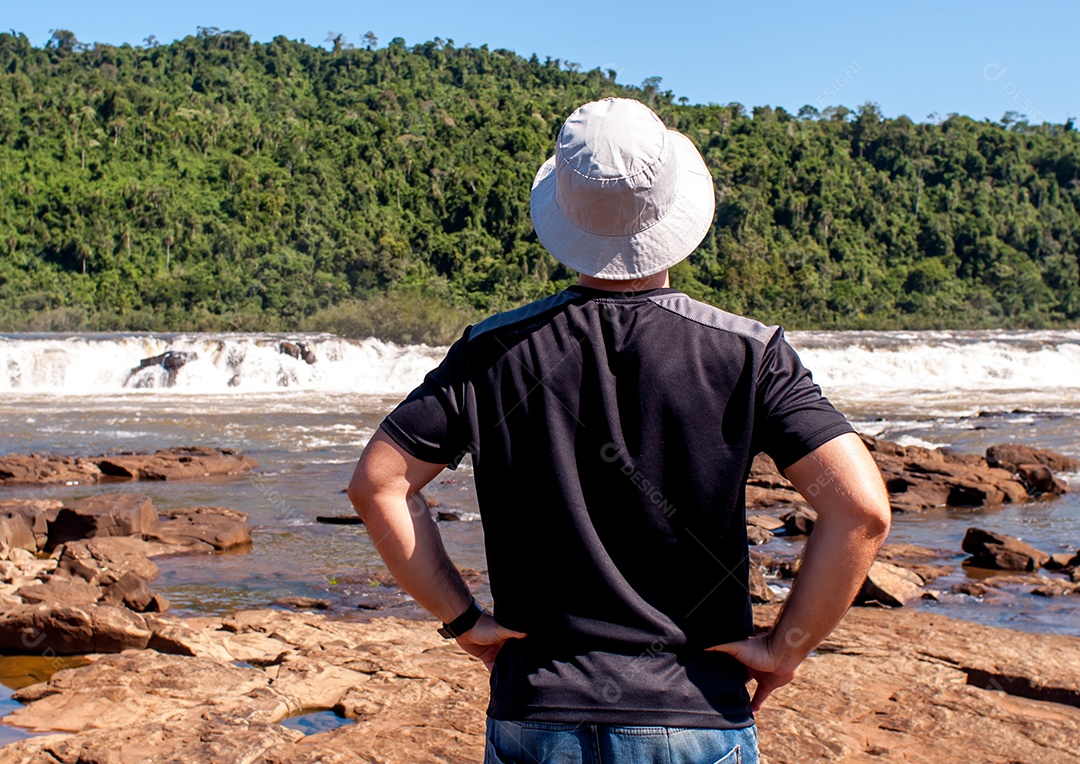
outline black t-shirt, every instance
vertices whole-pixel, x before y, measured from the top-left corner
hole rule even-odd
[[[732,658],[702,648],[747,637],[751,632],[744,486],[754,454],[765,450],[781,470],[851,427],[823,396],[780,330],[697,302],[672,288],[618,294],[576,286],[468,328],[440,365],[382,422],[382,429],[409,453],[426,462],[457,465],[466,453],[472,455],[496,620],[530,636],[504,643],[492,673],[489,715],[496,719],[729,728],[751,725],[745,669]]]

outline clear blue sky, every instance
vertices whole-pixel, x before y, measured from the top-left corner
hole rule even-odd
[[[398,35],[410,45],[441,37],[456,43],[508,48],[528,57],[531,53],[617,71],[620,83],[639,84],[650,75],[664,78],[661,86],[696,103],[739,101],[748,107],[770,104],[796,111],[804,104],[857,106],[875,100],[887,116],[905,114],[917,121],[953,112],[996,120],[1009,110],[1027,114],[1031,122],[1061,122],[1080,115],[1079,1],[1059,0],[1024,3],[987,0],[836,0],[816,3],[781,0],[730,2],[582,2],[578,0],[503,0],[470,3],[422,0],[287,3],[274,1],[122,0],[101,3],[67,0],[9,0],[0,15],[0,27],[26,33],[35,45],[47,41],[50,28],[70,28],[82,42],[139,43],[150,34],[165,42],[195,33],[197,26],[244,30],[261,42],[280,35],[323,45],[329,31],[343,33],[353,43],[372,30],[382,45]]]

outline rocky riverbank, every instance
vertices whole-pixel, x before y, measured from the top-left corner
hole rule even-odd
[[[261,762],[277,764],[317,762],[480,762],[488,677],[481,665],[435,634],[434,623],[382,618],[363,625],[337,622],[320,615],[264,610],[241,612],[223,619],[153,617],[155,636],[149,649],[93,657],[91,666],[58,672],[49,682],[20,689],[15,696],[26,704],[3,721],[46,734],[0,748],[0,764],[39,762],[74,764],[125,764],[139,762]],[[1033,764],[1076,763],[1080,724],[1080,638],[1039,636],[986,627],[921,612],[855,609],[804,666],[795,682],[775,694],[758,718],[762,749],[771,764],[803,764],[810,761],[855,762],[1023,762]],[[332,712],[344,725],[308,736],[282,722],[316,712]],[[774,608],[757,608],[756,621],[763,626],[775,618]]]
[[[115,480],[170,480],[241,474],[257,467],[255,460],[231,449],[221,449],[198,446],[187,446],[160,450],[152,453],[131,453],[127,452],[91,457],[82,457],[54,454],[16,454],[0,456],[0,486],[15,485],[72,485],[93,484]]]
[[[41,734],[0,748],[0,762],[122,764],[147,761],[286,762],[479,762],[488,679],[483,667],[437,636],[430,622],[381,617],[361,624],[298,610],[382,613],[404,599],[386,574],[367,580],[362,600],[287,598],[276,603],[289,609],[243,611],[221,618],[178,618],[166,613],[170,603],[152,588],[160,555],[223,550],[252,542],[245,515],[223,507],[195,507],[161,512],[146,495],[116,494],[61,500],[0,499],[0,652],[35,656],[61,670],[49,680],[20,688],[14,697],[24,703],[2,721]],[[984,528],[971,527],[958,550],[896,544],[885,547],[860,594],[858,607],[805,665],[797,681],[777,694],[758,718],[767,762],[838,761],[1064,762],[1080,760],[1080,639],[1008,631],[944,617],[952,598],[994,601],[998,597],[1064,596],[1080,605],[1080,549],[1053,553]],[[958,456],[867,440],[887,479],[895,512],[913,512],[944,504],[1040,501],[1066,489],[1056,474],[1080,466],[1050,452],[995,447],[984,456]],[[757,603],[776,602],[798,570],[798,541],[813,532],[816,517],[767,459],[758,459],[750,480],[751,595]],[[919,599],[941,600],[936,612],[895,609]],[[755,607],[755,621],[763,628],[775,618],[775,604]],[[942,588],[960,565],[980,578]],[[180,477],[199,477],[172,449]],[[90,665],[67,670],[67,655],[85,656]],[[150,475],[132,463],[128,479]],[[45,483],[63,474],[39,469]],[[470,581],[481,582],[485,573],[469,570]]]

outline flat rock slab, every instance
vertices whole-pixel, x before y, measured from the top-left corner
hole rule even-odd
[[[44,604],[24,604],[5,608],[0,614],[0,652],[12,654],[33,654],[48,650],[55,655],[119,652],[123,650],[146,648],[152,634],[142,617],[126,608],[100,604],[82,604],[75,606]]]
[[[204,544],[220,551],[252,543],[251,529],[245,513],[225,507],[194,507],[161,512],[159,527],[150,537],[166,543],[184,546]]]
[[[1050,560],[1050,555],[1017,538],[980,528],[970,527],[966,531],[961,548],[973,556],[969,560],[970,564],[983,568],[1022,571],[1034,571]]]
[[[364,624],[340,623],[315,614],[267,610],[241,612],[224,619],[180,619],[146,616],[148,626],[173,655],[150,650],[103,657],[91,666],[59,672],[49,682],[19,690],[15,697],[27,703],[4,720],[36,731],[63,730],[70,734],[29,738],[0,749],[0,763],[45,762],[72,764],[133,764],[145,761],[237,761],[288,764],[304,762],[480,762],[488,677],[480,664],[435,634],[433,623],[380,619]],[[804,665],[794,683],[777,691],[757,718],[765,763],[774,764],[946,761],[971,764],[1000,761],[1074,763],[1080,725],[1080,639],[995,629],[919,611],[855,610]],[[329,708],[356,723],[306,738],[278,724],[291,715]],[[775,619],[775,605],[755,609],[755,620],[763,626]]]
[[[0,485],[39,484],[50,484],[73,485],[91,483],[96,483],[100,480],[101,472],[97,465],[87,459],[53,454],[14,454],[0,457]]]
[[[914,446],[905,447],[888,441],[862,436],[885,480],[893,510],[899,512],[918,512],[941,506],[970,507],[1027,501],[1037,496],[1056,496],[1068,489],[1053,473],[1080,470],[1080,461],[1046,450],[1011,445],[991,446],[985,456],[976,454],[957,454]],[[803,498],[781,474],[767,455],[759,454],[754,460],[747,483],[746,500],[748,508],[782,507],[803,504]]]
[[[124,764],[147,761],[294,762],[355,762],[480,761],[488,677],[482,665],[436,634],[432,624],[384,618],[370,625],[337,623],[318,616],[277,611],[243,612],[224,620],[147,618],[168,645],[189,654],[163,654],[153,650],[101,657],[84,672],[60,671],[47,683],[21,689],[17,697],[27,704],[5,720],[37,731],[59,730],[75,734],[31,738],[0,749],[0,763],[42,761],[93,764]],[[307,738],[279,723],[303,712],[334,709],[358,723]]]
[[[858,610],[851,611],[834,633],[804,665],[794,683],[776,692],[758,717],[762,748],[769,764],[801,764],[812,761],[846,762],[1022,762],[1060,764],[1077,762],[1076,744],[1080,731],[1080,640],[1071,637],[1028,634],[983,626],[916,611]],[[754,620],[764,626],[774,618],[775,608],[758,608]]]
[[[923,594],[923,580],[914,572],[903,567],[882,561],[875,561],[872,565],[867,577],[855,599],[856,604],[868,604],[875,603],[888,607],[902,607],[910,601],[920,598]]]
[[[65,503],[48,526],[47,552],[66,542],[100,537],[119,536],[141,536],[153,534],[158,528],[158,517],[151,500],[145,496],[134,494],[111,494],[90,497]]]
[[[57,513],[62,506],[61,501],[51,500],[31,500],[7,499],[0,501],[0,559],[8,559],[4,546],[9,551],[13,548],[23,548],[35,552],[44,548],[48,535],[48,523],[55,519]],[[30,537],[26,536],[20,525],[29,529]]]
[[[81,578],[91,583],[108,585],[116,581],[128,573],[132,573],[146,581],[153,581],[159,573],[157,565],[147,558],[171,549],[160,544],[156,544],[134,537],[102,537],[85,540],[67,542],[60,553],[57,564],[58,571],[64,574]]]
[[[152,453],[126,453],[88,457],[77,457],[53,454],[14,454],[0,457],[0,485],[43,485],[54,484],[69,485],[94,484],[110,480],[169,480],[240,474],[254,469],[258,466],[255,460],[233,449],[220,449],[198,446],[166,448]]]
[[[105,477],[143,480],[169,480],[240,474],[258,467],[256,461],[232,449],[219,449],[195,446],[164,449],[151,454],[125,454],[102,457],[96,457],[92,459]]]

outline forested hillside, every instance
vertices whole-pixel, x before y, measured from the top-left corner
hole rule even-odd
[[[1080,138],[1072,125],[999,125],[954,115],[935,125],[882,117],[874,106],[817,112],[680,103],[654,79],[637,88],[615,83],[613,73],[438,40],[410,47],[401,40],[354,49],[339,38],[330,50],[286,39],[254,44],[245,33],[205,30],[167,46],[80,45],[71,33],[57,32],[45,48],[34,48],[23,35],[0,34],[0,329],[330,329],[402,340],[445,342],[468,320],[560,289],[571,276],[539,246],[528,219],[529,181],[550,150],[561,122],[576,105],[608,94],[640,98],[698,144],[714,174],[718,196],[715,227],[696,253],[674,271],[675,285],[718,306],[791,327],[1018,327],[1073,324],[1080,318]]]

